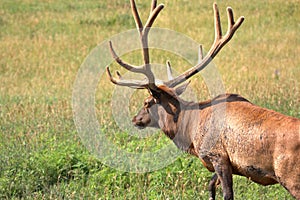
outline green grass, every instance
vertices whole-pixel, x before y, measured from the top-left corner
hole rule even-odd
[[[211,175],[202,165],[200,161],[188,155],[182,155],[171,165],[156,171],[138,174],[119,171],[105,165],[87,150],[77,134],[73,119],[72,106],[72,91],[77,72],[81,64],[92,49],[98,44],[117,33],[134,28],[134,23],[130,13],[129,3],[123,0],[99,1],[15,0],[17,1],[1,0],[0,5],[0,170],[0,199],[207,199],[207,184]],[[240,1],[231,2],[227,1],[218,2],[221,13],[222,22],[226,28],[226,15],[225,8],[228,4],[234,8],[235,16],[244,15],[246,20],[233,39],[216,58],[214,62],[218,68],[223,80],[227,92],[238,93],[259,105],[296,117],[300,118],[300,89],[299,28],[299,4],[297,0],[289,1],[278,0],[270,1],[255,1],[247,3]],[[204,3],[196,0],[186,1],[176,1],[164,0],[165,8],[155,23],[156,27],[168,28],[185,34],[203,44],[207,51],[213,40],[212,3]],[[104,126],[104,133],[110,136],[111,140],[123,148],[133,151],[138,148],[142,151],[156,144],[160,145],[167,141],[163,135],[144,141],[132,140],[113,123],[110,111],[110,91],[113,87],[107,80],[106,89],[98,88],[96,101],[97,115],[100,123]],[[280,185],[262,187],[242,177],[234,177],[234,188],[236,199],[293,199]],[[189,67],[185,61],[176,60],[176,56],[153,51],[152,58],[156,63],[165,63],[166,58],[171,58],[173,66],[179,72]],[[192,85],[197,91],[201,100],[209,98],[207,89],[200,75],[192,79]],[[148,14],[150,1],[138,1],[138,6],[141,11],[143,20]],[[142,102],[133,102],[131,109],[133,114]],[[138,64],[140,58],[136,55],[130,60],[129,55],[125,58]],[[147,93],[138,93],[135,98],[143,98]],[[221,198],[220,188],[217,197]]]

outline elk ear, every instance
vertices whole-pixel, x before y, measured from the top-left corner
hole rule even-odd
[[[180,107],[180,103],[177,97],[176,98],[177,94],[175,94],[176,91],[164,85],[161,85],[157,88],[159,88],[159,92],[152,91],[152,95],[165,110],[167,113],[173,116],[175,122],[177,122],[179,114],[181,109]],[[184,91],[183,89],[182,92]],[[185,83],[184,85],[186,85]]]
[[[183,84],[176,88],[175,87],[175,91],[176,95],[180,96],[184,91],[185,93],[185,91],[190,83],[192,81],[188,81],[188,82]]]
[[[159,101],[160,97],[161,97],[161,91],[157,90],[154,90],[148,89],[149,94],[156,100],[154,101]],[[157,103],[159,102],[154,102]]]

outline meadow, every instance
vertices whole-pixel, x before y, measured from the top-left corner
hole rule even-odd
[[[205,169],[199,160],[189,155],[183,154],[164,168],[144,173],[137,173],[122,171],[108,166],[88,150],[79,136],[74,121],[72,106],[72,95],[74,82],[81,65],[89,54],[96,46],[114,35],[136,27],[131,15],[129,1],[119,0],[104,1],[82,0],[77,1],[65,0],[0,0],[0,7],[0,199],[208,199],[207,186],[212,174]],[[240,94],[256,104],[300,119],[300,40],[299,33],[300,6],[297,0],[274,0],[264,1],[256,0],[247,2],[239,1],[218,1],[224,32],[227,26],[225,7],[230,6],[234,9],[235,17],[245,15],[245,21],[232,40],[214,60],[227,92]],[[166,6],[155,23],[155,27],[167,28],[184,34],[202,44],[207,51],[213,41],[213,20],[212,1],[183,0],[158,0]],[[137,150],[142,152],[155,145],[159,147],[168,141],[162,133],[143,141],[128,136],[127,132],[117,127],[111,113],[111,94],[114,87],[104,77],[98,84],[95,101],[97,118],[104,134],[108,135],[111,141],[118,146],[129,151]],[[278,185],[264,187],[254,183],[244,177],[234,176],[235,199],[293,199],[285,189]],[[152,50],[151,55],[154,62],[163,64],[170,59],[174,68],[180,72],[190,67],[188,63],[167,52]],[[200,101],[211,98],[201,75],[193,76],[191,85],[196,90]],[[132,116],[137,110],[146,96],[146,92],[137,92],[133,97],[130,109]],[[148,16],[151,0],[136,0],[143,20]],[[141,61],[140,52],[135,52],[131,55],[125,55],[125,59],[137,64]],[[222,199],[221,188],[218,188],[218,199]],[[119,69],[115,62],[111,68]]]

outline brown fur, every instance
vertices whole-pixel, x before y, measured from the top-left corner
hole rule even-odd
[[[141,20],[134,0],[130,0],[132,11],[139,33],[143,51],[144,64],[140,67],[136,67],[121,60],[112,47],[112,42],[109,43],[111,53],[116,62],[126,69],[135,73],[145,74],[147,81],[130,81],[122,79],[121,75],[117,72],[118,78],[113,78],[108,66],[106,70],[107,74],[112,83],[122,86],[126,86],[141,89],[148,89],[151,95],[145,101],[145,106],[132,121],[138,128],[153,127],[160,128],[175,143],[177,147],[200,158],[204,165],[208,170],[216,172],[209,184],[210,199],[215,199],[215,188],[219,181],[222,186],[224,199],[233,199],[232,174],[242,175],[260,184],[265,185],[279,183],[283,186],[295,197],[300,200],[300,156],[300,120],[280,114],[276,112],[256,106],[240,96],[231,94],[221,95],[212,100],[199,103],[187,102],[178,97],[184,90],[186,86],[170,89],[184,82],[207,66],[211,61],[233,36],[244,20],[243,15],[234,21],[233,10],[229,7],[227,8],[228,22],[228,29],[225,35],[222,35],[219,11],[216,3],[213,4],[215,27],[215,41],[204,58],[201,45],[199,51],[199,57],[201,61],[196,65],[175,78],[165,82],[163,86],[156,85],[149,58],[148,33],[159,12],[164,8],[163,4],[157,5],[157,1],[153,0],[151,6],[151,12],[144,26]],[[171,71],[169,62],[167,68]]]
[[[215,199],[214,195],[215,185],[220,182],[223,189],[224,199],[233,199],[232,180],[232,174],[235,174],[247,177],[251,180],[262,185],[267,185],[279,183],[289,191],[296,199],[300,199],[300,120],[296,118],[283,115],[274,111],[259,107],[238,95],[231,94],[221,95],[212,100],[199,103],[187,102],[179,98],[174,90],[164,86],[160,88],[158,103],[142,109],[137,116],[134,117],[133,122],[136,126],[143,128],[150,126],[159,128],[175,143],[177,147],[198,157],[209,171],[216,172],[217,176],[213,178],[210,184],[211,199]],[[156,97],[150,96],[145,101],[150,101]],[[142,123],[141,120],[146,119],[147,123]]]

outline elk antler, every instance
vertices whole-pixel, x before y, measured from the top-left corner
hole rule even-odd
[[[227,42],[231,39],[235,32],[240,26],[244,20],[244,17],[242,16],[236,21],[238,22],[234,22],[233,12],[232,8],[228,7],[227,9],[228,19],[228,28],[227,32],[223,37],[222,34],[220,19],[219,12],[216,2],[213,5],[214,12],[215,30],[215,38],[214,42],[206,56],[203,59],[202,48],[200,45],[199,54],[199,59],[201,59],[201,62],[183,73],[180,75],[169,81],[165,82],[167,86],[172,88],[183,82],[191,77],[206,67],[218,53]]]
[[[159,13],[164,7],[163,3],[157,6],[157,1],[155,0],[152,1],[151,10],[150,14],[146,23],[144,27],[141,20],[134,0],[130,0],[131,4],[132,11],[136,24],[137,28],[139,32],[142,46],[142,52],[144,61],[144,65],[140,66],[134,66],[127,63],[121,60],[114,50],[111,41],[109,43],[110,50],[113,57],[117,63],[126,69],[132,72],[144,74],[148,80],[143,81],[133,80],[128,81],[123,79],[122,78],[119,72],[117,72],[118,79],[112,77],[110,72],[109,67],[106,68],[107,74],[112,82],[118,85],[131,87],[140,89],[144,89],[146,88],[152,90],[157,90],[157,86],[155,84],[155,78],[153,72],[151,71],[151,67],[149,55],[148,40],[148,35],[151,28],[155,20]]]
[[[111,41],[109,43],[110,50],[113,57],[117,63],[126,69],[135,73],[140,73],[145,75],[148,80],[142,80],[144,81],[136,80],[124,80],[118,71],[116,72],[118,78],[114,78],[111,74],[109,67],[106,68],[107,74],[112,82],[118,85],[141,89],[148,89],[154,91],[159,90],[155,83],[155,78],[153,73],[151,70],[151,66],[149,56],[148,39],[148,35],[153,23],[161,10],[165,7],[162,3],[157,6],[157,1],[155,0],[152,1],[151,10],[150,14],[146,23],[144,27],[141,20],[134,0],[131,0],[132,11],[140,37],[141,42],[143,50],[144,65],[140,66],[134,66],[127,63],[121,60],[114,50]],[[229,7],[227,8],[228,22],[228,28],[227,32],[223,37],[222,33],[219,12],[216,2],[213,5],[214,12],[215,30],[215,38],[214,42],[209,51],[207,55],[203,59],[202,47],[200,44],[199,53],[199,64],[196,65],[175,78],[171,76],[171,66],[169,62],[167,62],[167,70],[169,79],[171,78],[171,80],[164,82],[165,85],[172,88],[183,82],[202,70],[209,64],[222,48],[224,46],[228,43],[236,31],[244,21],[244,17],[242,16],[234,23],[233,10]]]

